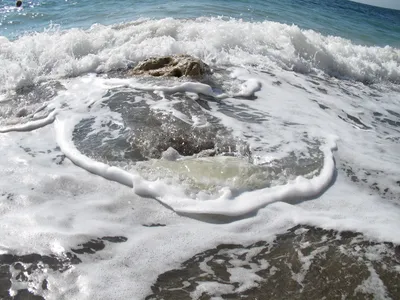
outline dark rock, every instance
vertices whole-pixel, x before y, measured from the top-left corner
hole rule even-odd
[[[51,160],[54,162],[58,165],[61,165],[64,161],[66,157],[64,154],[59,154],[61,155],[58,155],[54,158]]]
[[[71,249],[71,251],[77,254],[86,254],[84,253],[92,254],[105,248],[105,245],[103,241],[99,239],[97,240],[93,239],[88,242],[80,245],[77,245],[81,248]]]
[[[141,226],[148,227],[163,227],[167,226],[164,224],[156,223],[153,223],[149,224],[144,224]]]
[[[387,110],[388,113],[398,118],[400,118],[400,113],[395,112],[391,110]]]
[[[13,125],[17,123],[24,123],[32,120],[33,113],[37,117],[44,117],[47,115],[46,104],[60,92],[58,91],[66,89],[58,82],[51,81],[32,86],[28,86],[18,89],[13,93],[0,102],[0,121],[5,125]]]
[[[169,116],[168,119],[163,115],[149,111],[145,118],[140,120],[135,120],[137,123],[134,128],[134,134],[128,139],[132,149],[136,149],[141,156],[147,159],[157,158],[161,158],[164,152],[171,148],[177,151],[176,157],[180,156],[191,156],[206,150],[215,150],[217,154],[221,154],[238,151],[237,147],[241,143],[230,136],[230,132],[210,118],[209,121],[210,126],[200,127],[194,127],[173,116]],[[194,100],[189,100],[183,105],[190,105],[189,102]]]
[[[199,141],[195,141],[191,138],[189,134],[181,134],[183,135],[173,137],[169,137],[165,142],[165,144],[159,144],[159,152],[163,152],[170,147],[174,148],[180,155],[188,156],[199,153],[204,150],[213,149],[216,147],[213,141],[205,140]]]
[[[48,269],[58,272],[64,272],[68,270],[73,266],[82,262],[80,258],[76,254],[94,253],[105,248],[106,244],[104,241],[114,243],[126,242],[127,238],[120,236],[112,237],[107,236],[97,239],[93,239],[86,243],[77,246],[81,247],[72,250],[75,254],[68,252],[61,256],[51,255],[40,255],[35,253],[24,255],[4,254],[0,255],[0,300],[44,300],[44,298],[33,293],[26,289],[20,289],[15,296],[10,296],[9,291],[12,285],[11,282],[12,279],[22,283],[32,282],[31,275],[38,273],[46,274]],[[38,283],[37,288],[44,290],[48,290],[48,281],[45,277],[42,281]]]
[[[348,119],[354,122],[357,126],[358,127],[362,129],[367,130],[371,129],[372,128],[366,125],[362,122],[358,118],[351,115],[347,113],[346,114]]]
[[[297,88],[305,91],[308,92],[308,90],[306,88],[299,84],[293,84],[289,83],[290,85]]]
[[[173,56],[150,58],[140,63],[131,71],[131,75],[141,75],[162,76],[183,77],[181,76],[199,77],[211,73],[209,66],[200,60],[191,56],[187,55],[175,55]]]
[[[20,289],[14,297],[10,296],[8,291],[11,287],[11,280],[13,276],[11,269],[14,268],[14,280],[21,282],[30,282],[30,275],[36,272],[43,272],[43,269],[48,268],[55,271],[63,272],[71,268],[72,265],[81,263],[81,261],[76,255],[69,253],[62,257],[60,257],[53,255],[48,255],[30,254],[21,256],[10,254],[6,254],[0,255],[0,299],[9,300],[13,299],[15,300],[19,299],[37,300],[45,300],[40,296],[35,295],[26,289]],[[47,281],[45,278],[41,284],[43,289],[47,289]]]
[[[248,246],[236,245],[221,245],[215,248],[200,253],[183,263],[181,268],[161,274],[152,288],[152,294],[146,297],[146,300],[161,299],[190,299],[194,291],[199,299],[209,299],[216,297],[223,299],[340,299],[346,298],[357,299],[372,299],[378,297],[360,288],[371,275],[371,267],[383,282],[386,292],[385,298],[400,299],[400,275],[396,269],[400,263],[397,257],[400,248],[390,243],[377,243],[364,239],[362,234],[355,232],[340,232],[307,226],[296,226],[284,234],[277,236],[274,242],[270,243],[261,241]],[[199,285],[205,283],[219,284],[225,287],[229,287],[226,292],[217,289],[209,290],[198,290]],[[235,282],[231,268],[243,268],[244,273],[243,282]],[[382,259],[376,260],[367,253],[379,253]],[[249,278],[253,278],[254,284],[246,286]]]
[[[317,90],[322,93],[324,94],[328,94],[327,90],[323,88],[317,87]]]
[[[400,261],[400,245],[397,245],[395,248],[395,254],[398,260]]]
[[[321,84],[318,82],[313,80],[309,80],[309,78],[307,81],[315,85],[319,86]]]
[[[319,107],[324,110],[326,110],[330,108],[322,104],[318,103]]]
[[[230,130],[222,125],[220,120],[207,112],[206,101],[193,99],[184,93],[165,94],[165,100],[173,102],[172,108],[190,120],[199,120],[206,126],[194,126],[189,122],[173,113],[166,113],[157,109],[152,109],[146,101],[135,101],[135,98],[146,97],[156,102],[161,100],[157,94],[142,91],[132,92],[121,91],[110,94],[107,104],[111,110],[121,114],[124,124],[124,129],[113,123],[104,125],[112,130],[119,130],[120,135],[116,138],[112,138],[106,131],[92,134],[94,119],[85,119],[75,126],[73,137],[74,143],[81,152],[88,156],[107,163],[115,161],[144,161],[150,159],[158,159],[162,157],[164,152],[170,148],[175,149],[179,155],[190,156],[206,150],[215,150],[215,154],[237,153],[241,155],[240,151],[245,145],[244,141],[235,139]],[[60,157],[55,162],[63,162]],[[258,117],[254,117],[247,122],[253,121]],[[239,114],[239,107],[234,113]]]
[[[18,291],[17,295],[16,295],[11,299],[18,300],[44,300],[46,299],[42,297],[37,295],[32,294],[29,290],[25,289],[23,289]]]
[[[381,120],[382,123],[386,123],[394,127],[400,127],[400,121],[394,121],[390,119],[386,118],[382,119]]]
[[[18,118],[24,117],[28,115],[28,111],[25,107],[21,109],[16,113],[16,117],[20,117]]]
[[[105,244],[104,241],[107,241],[113,243],[119,243],[126,242],[127,238],[122,236],[110,237],[108,236],[100,238],[91,240],[86,243],[77,246],[81,248],[71,249],[71,251],[77,254],[92,254],[99,251],[103,250],[105,248]]]
[[[45,278],[42,283],[42,288],[43,290],[47,290],[48,288],[48,282]]]
[[[110,237],[112,236],[106,236],[101,239],[112,243],[119,243],[126,242],[128,239],[126,237],[120,236]]]

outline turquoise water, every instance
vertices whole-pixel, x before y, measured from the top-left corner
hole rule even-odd
[[[312,29],[326,35],[340,36],[349,39],[358,44],[400,47],[400,11],[375,7],[344,0],[273,0],[267,1],[253,0],[229,1],[225,0],[211,1],[205,0],[196,2],[187,0],[173,1],[165,1],[153,0],[145,1],[111,0],[91,1],[85,0],[65,1],[51,0],[45,1],[39,0],[25,1],[22,9],[14,8],[14,1],[6,0],[0,0],[0,34],[10,39],[14,39],[28,32],[40,31],[58,24],[63,30],[76,27],[87,28],[95,23],[106,24],[106,25],[136,20],[140,18],[163,18],[167,17],[180,18],[193,18],[203,16],[220,16],[229,17],[251,21],[274,21],[291,25],[295,24],[304,29]]]

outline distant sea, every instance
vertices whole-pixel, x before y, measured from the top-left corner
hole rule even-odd
[[[70,1],[42,1],[38,0],[24,1],[23,9],[15,8],[14,1],[2,0],[0,4],[0,29],[1,35],[14,39],[24,34],[35,32],[41,32],[54,26],[58,26],[62,29],[81,28],[88,28],[94,24],[109,25],[131,21],[143,18],[175,18],[180,19],[202,17],[219,17],[234,18],[252,22],[269,21],[278,22],[290,25],[294,24],[303,29],[311,29],[325,35],[340,36],[361,44],[385,46],[386,45],[399,47],[400,43],[400,11],[376,7],[343,0],[316,0],[312,1],[306,0],[236,1],[152,1]]]

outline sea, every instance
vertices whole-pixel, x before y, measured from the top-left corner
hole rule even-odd
[[[11,0],[0,0],[0,299],[172,299],[400,299],[400,11],[376,7],[345,0],[202,0],[198,1],[122,0],[25,0],[19,9]],[[145,59],[182,54],[198,58],[210,67],[211,73],[198,78],[184,77],[174,78],[132,74],[131,70]]]

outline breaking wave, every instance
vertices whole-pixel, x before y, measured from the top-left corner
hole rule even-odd
[[[211,18],[185,19],[166,18],[158,20],[145,19],[134,22],[110,26],[94,25],[88,30],[78,29],[60,30],[56,25],[42,32],[23,36],[11,42],[6,37],[0,37],[0,84],[3,90],[18,88],[45,80],[67,77],[73,77],[90,72],[105,72],[127,68],[140,60],[153,56],[183,53],[194,55],[204,60],[213,67],[240,66],[247,66],[258,69],[281,69],[304,73],[321,73],[340,78],[368,82],[390,81],[396,83],[400,83],[400,50],[389,46],[383,47],[372,47],[357,45],[346,39],[333,36],[325,36],[312,30],[303,30],[296,26],[267,21],[261,22],[248,22],[236,19]]]

